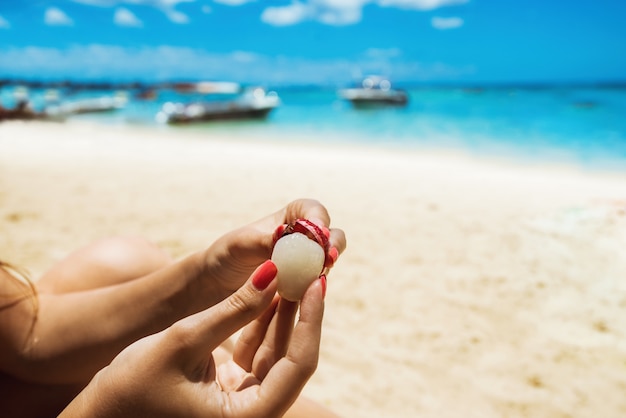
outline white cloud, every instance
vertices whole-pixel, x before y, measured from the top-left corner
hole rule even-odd
[[[450,17],[446,18],[442,17],[432,17],[431,22],[432,26],[437,29],[444,30],[457,28],[462,26],[464,23],[463,19],[456,17]]]
[[[112,7],[121,4],[143,5],[148,6],[159,8],[170,8],[175,7],[178,3],[193,2],[197,0],[70,0],[76,3],[78,3],[95,6],[106,7]]]
[[[183,3],[192,3],[197,0],[71,0],[71,1],[87,5],[103,7],[111,7],[123,4],[129,4],[139,6],[147,6],[156,8],[160,10],[173,22],[179,24],[185,24],[189,22],[189,17],[185,14],[175,9],[178,4]]]
[[[283,26],[292,25],[308,20],[317,21],[325,24],[338,26],[358,23],[362,18],[363,7],[369,4],[376,4],[381,7],[390,7],[414,10],[431,10],[446,6],[457,5],[469,2],[469,0],[306,0],[302,1],[293,0],[291,5],[266,8],[261,17],[262,21],[275,26]],[[219,0],[223,1],[239,1],[237,0]]]
[[[61,10],[55,7],[50,7],[45,11],[44,20],[47,25],[58,26],[69,26],[73,25],[73,20],[68,16]]]
[[[77,45],[65,50],[37,47],[15,48],[0,48],[0,76],[11,76],[57,78],[131,80],[140,79],[150,81],[173,79],[207,79],[266,84],[344,84],[350,81],[354,74],[366,74],[383,73],[393,78],[395,82],[421,80],[452,79],[475,71],[472,67],[454,67],[441,63],[425,63],[404,59],[401,51],[392,52],[393,59],[382,59],[371,56],[371,50],[351,59],[343,58],[323,60],[289,56],[269,56],[247,51],[237,51],[225,54],[217,54],[198,49],[166,46],[137,48],[103,45]]]
[[[345,25],[357,23],[362,19],[362,12],[363,2],[359,1],[345,1],[331,0],[319,1],[315,1],[317,18],[320,22],[331,25]]]
[[[329,10],[318,14],[318,20],[322,23],[329,25],[338,26],[347,25],[356,23],[360,21],[362,17],[362,13],[361,9],[341,9],[337,10]]]
[[[291,5],[280,7],[269,7],[264,10],[261,16],[261,21],[277,26],[286,26],[296,24],[308,18],[311,12],[310,7],[295,0]]]
[[[167,10],[163,10],[166,15],[171,22],[179,24],[184,24],[189,23],[190,19],[187,15],[181,12],[177,11],[173,9],[165,9]]]
[[[230,55],[234,61],[241,63],[251,63],[255,61],[260,59],[260,57],[262,57],[255,53],[246,51],[233,51]]]
[[[114,6],[119,3],[123,3],[123,1],[111,0],[71,0],[77,3],[84,4],[88,5],[104,7],[110,7]]]
[[[367,0],[310,0],[305,3],[295,0],[289,6],[273,7],[269,7],[265,9],[261,17],[262,21],[275,26],[282,26],[293,25],[306,20],[311,20],[318,21],[325,24],[337,26],[353,24],[361,20],[362,14],[362,9]]]
[[[380,6],[387,7],[395,7],[404,9],[425,10],[433,10],[441,7],[448,6],[464,4],[469,2],[469,0],[377,0],[377,2]]]
[[[0,29],[10,29],[11,26],[9,21],[8,21],[0,15]]]
[[[292,0],[290,4],[282,6],[269,6],[262,12],[261,19],[265,23],[276,26],[286,26],[293,25],[306,21],[316,21],[324,24],[338,26],[356,24],[361,20],[364,6],[372,4],[382,7],[390,7],[411,10],[432,10],[443,7],[467,3],[471,0]],[[108,7],[125,4],[154,7],[160,10],[174,23],[183,24],[190,22],[189,16],[175,8],[180,4],[194,2],[198,0],[70,0],[75,2],[93,6]],[[213,0],[214,2],[230,6],[241,6],[258,0]],[[199,6],[203,13],[209,13],[213,10],[208,4],[204,4]]]
[[[137,18],[131,11],[125,8],[119,8],[115,10],[114,19],[114,23],[119,26],[136,27],[142,27],[143,25],[142,21]]]
[[[240,6],[244,4],[256,1],[257,0],[213,0],[217,3],[219,3],[231,6]]]

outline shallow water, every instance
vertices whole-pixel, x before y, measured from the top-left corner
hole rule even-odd
[[[249,136],[270,137],[280,141],[306,140],[324,143],[340,141],[351,144],[371,144],[403,149],[413,148],[457,149],[476,154],[502,155],[529,160],[566,160],[593,167],[626,169],[626,88],[593,87],[493,88],[475,89],[431,87],[409,89],[410,103],[404,108],[354,109],[350,104],[339,99],[334,89],[276,89],[283,103],[263,121],[205,123],[186,127],[169,127],[175,129]],[[203,98],[181,95],[170,91],[160,93],[155,101],[130,100],[124,110],[98,115],[81,115],[74,118],[115,124],[156,125],[155,115],[166,101],[190,101]],[[5,106],[11,106],[12,91],[6,88],[0,92],[0,98]],[[35,107],[42,106],[43,94],[32,91],[31,96]],[[92,92],[91,94],[109,94],[111,92]]]

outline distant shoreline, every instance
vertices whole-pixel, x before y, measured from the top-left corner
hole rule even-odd
[[[157,89],[170,89],[178,85],[193,84],[203,82],[224,82],[224,80],[207,80],[195,79],[154,81],[138,80],[124,80],[117,81],[96,79],[92,80],[62,79],[45,80],[39,79],[5,77],[0,79],[0,88],[20,86],[31,88],[78,88],[86,90],[139,90],[148,88]],[[600,81],[596,80],[576,81],[498,81],[484,82],[420,82],[400,81],[393,83],[399,87],[417,89],[510,89],[531,90],[571,88],[625,89],[626,89],[626,80],[610,80]],[[316,90],[335,89],[348,83],[339,83],[335,84],[286,84],[280,85],[272,84],[271,87],[297,91],[302,90]],[[243,86],[257,83],[250,83],[228,80]]]

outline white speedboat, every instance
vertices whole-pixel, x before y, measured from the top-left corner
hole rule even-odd
[[[339,96],[349,101],[356,107],[394,106],[406,106],[408,103],[408,95],[404,90],[396,89],[392,89],[391,83],[388,79],[378,76],[371,76],[364,79],[359,87],[345,89],[339,90]]]
[[[52,117],[64,117],[72,115],[90,113],[112,112],[124,108],[127,102],[127,98],[122,95],[117,95],[115,96],[107,96],[90,98],[78,99],[59,103],[47,106],[44,110],[44,113]]]
[[[201,102],[193,102],[189,104],[168,102],[163,105],[161,110],[156,116],[156,120],[161,123],[176,124],[211,121],[241,119],[261,119],[267,117],[272,110],[279,106],[280,102],[278,95],[274,92],[266,92],[263,88],[257,87],[256,88],[248,89],[238,98],[231,100],[221,100]]]

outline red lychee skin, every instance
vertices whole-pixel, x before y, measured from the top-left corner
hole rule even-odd
[[[290,234],[296,232],[301,233],[305,235],[309,238],[315,241],[327,252],[330,244],[328,239],[321,228],[314,223],[306,219],[297,219],[297,220],[287,225],[282,235]]]
[[[301,233],[315,241],[323,248],[325,255],[325,266],[332,265],[333,261],[329,254],[330,243],[328,237],[320,227],[307,219],[303,219],[301,218],[289,223],[285,228],[280,237],[296,232]]]

